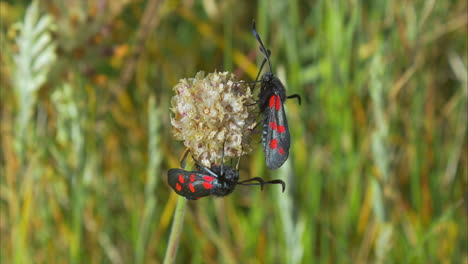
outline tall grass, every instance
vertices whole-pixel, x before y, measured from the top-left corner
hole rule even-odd
[[[34,1],[0,2],[1,88],[0,263],[162,263],[186,263],[461,263],[467,260],[467,239],[466,190],[468,181],[467,122],[468,70],[467,36],[468,6],[466,1],[265,1],[93,1]],[[260,145],[241,161],[240,172],[242,180],[251,177],[280,178],[287,182],[286,193],[271,185],[264,189],[238,186],[233,194],[223,198],[207,198],[183,203],[185,214],[176,214],[178,197],[166,183],[167,169],[178,167],[183,145],[172,139],[169,112],[172,87],[179,80],[200,71],[231,70],[247,81],[254,80],[261,56],[251,30],[252,19],[257,20],[257,29],[272,54],[273,71],[284,82],[288,94],[299,93],[303,99],[302,105],[288,99],[286,107],[292,138],[291,156],[278,171],[267,171]],[[174,215],[178,218],[180,239],[169,240]],[[175,255],[166,253],[178,248]]]

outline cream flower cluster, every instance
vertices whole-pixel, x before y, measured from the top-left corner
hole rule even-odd
[[[238,157],[251,151],[250,138],[257,114],[254,110],[254,100],[249,86],[238,81],[233,73],[225,72],[209,73],[206,77],[204,72],[198,72],[194,78],[183,79],[173,88],[176,94],[171,101],[173,115],[171,121],[175,138],[183,141],[185,146],[190,149],[194,157],[204,165],[209,167],[213,163],[220,163],[224,147],[224,157]]]

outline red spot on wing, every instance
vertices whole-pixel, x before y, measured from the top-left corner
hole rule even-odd
[[[274,95],[270,97],[269,104],[269,108],[273,108],[275,105],[275,103],[276,95]]]
[[[203,176],[203,177],[206,181],[211,182],[215,179],[214,177],[206,175]]]
[[[196,175],[192,174],[190,176],[190,181],[193,182],[195,181],[195,176]]]
[[[183,184],[184,183],[184,179],[182,174],[179,174],[178,176],[179,182]]]
[[[178,183],[176,183],[175,187],[176,185],[176,189],[177,191],[181,191],[182,190],[182,186]]]
[[[277,126],[276,122],[272,121],[269,123],[270,128],[274,130],[278,129],[277,128]]]
[[[281,147],[279,148],[278,148],[277,152],[281,155],[283,155],[285,152],[283,148]]]
[[[279,95],[275,95],[276,99],[275,109],[278,111],[279,110],[281,105],[281,101]]]
[[[285,126],[278,126],[277,128],[279,133],[284,133],[286,130]]]
[[[191,184],[193,183],[189,183],[189,188],[191,192],[195,192],[195,189],[193,185]]]
[[[207,182],[204,182],[202,183],[205,188],[207,189],[211,189],[212,188],[212,184],[211,184]]]
[[[278,143],[277,139],[272,139],[270,142],[270,148],[273,149],[277,148],[278,144]]]

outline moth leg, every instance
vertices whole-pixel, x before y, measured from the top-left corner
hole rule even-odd
[[[208,168],[206,167],[198,161],[192,156],[192,158],[199,168],[200,169],[205,171],[210,174],[216,178],[218,177],[218,175]]]
[[[287,96],[287,99],[297,98],[299,105],[301,105],[301,98],[299,94],[295,94]]]
[[[257,99],[254,103],[250,104],[245,104],[246,107],[257,105],[259,101]]]
[[[180,163],[180,167],[183,169],[185,169],[186,165],[186,158],[188,154],[190,151],[189,147],[188,149],[187,147],[182,154],[180,160],[179,158]]]

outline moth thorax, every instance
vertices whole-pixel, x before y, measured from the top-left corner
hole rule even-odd
[[[239,172],[232,167],[230,166],[223,166],[222,169],[222,175],[221,172],[221,166],[213,166],[212,169],[218,176],[219,174],[219,181],[221,181],[225,182],[229,184],[236,184],[239,178]]]

